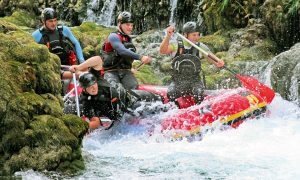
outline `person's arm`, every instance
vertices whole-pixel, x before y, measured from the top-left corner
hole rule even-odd
[[[93,117],[89,119],[89,129],[93,130],[96,129],[101,126],[101,121],[99,117]]]
[[[39,29],[38,29],[32,33],[32,36],[37,43],[40,43],[42,36],[42,34],[41,34]]]
[[[169,26],[166,30],[166,35],[162,42],[160,46],[160,53],[163,54],[171,54],[173,51],[169,43],[170,40],[173,35],[175,30],[174,26]]]
[[[118,52],[118,54],[126,58],[132,58],[137,60],[141,60],[144,64],[146,64],[150,63],[151,59],[149,56],[143,56],[133,52],[125,47],[121,41],[118,35],[114,33],[111,33],[108,38],[108,40],[111,44],[114,49]]]
[[[209,58],[207,58],[208,60],[216,66],[220,68],[224,66],[225,63],[223,63],[225,62],[221,59],[220,58],[218,62],[216,62],[213,60]],[[208,46],[207,46],[203,43],[201,43],[199,44],[200,48],[205,50],[211,54],[212,54],[211,51]],[[200,50],[199,53],[201,53]]]
[[[123,43],[121,41],[119,37],[116,33],[112,33],[108,36],[108,40],[112,46],[114,50],[116,50],[119,55],[124,57],[127,58],[132,58],[134,59],[139,60],[143,57],[142,56],[126,48],[125,47]]]
[[[78,41],[72,33],[70,29],[66,26],[63,26],[63,35],[69,38],[74,45],[75,47],[76,55],[80,63],[83,63],[84,61],[84,59],[82,49],[79,42]]]
[[[100,56],[94,56],[88,59],[84,62],[81,64],[77,65],[73,65],[68,69],[72,72],[81,71],[85,71],[89,68],[91,67],[92,68],[96,70],[101,70],[103,67],[103,62]]]

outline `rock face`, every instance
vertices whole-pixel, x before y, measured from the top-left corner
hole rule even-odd
[[[269,68],[271,68],[271,78],[272,86],[275,90],[277,92],[285,99],[291,101],[293,101],[300,105],[300,50],[300,43],[299,43],[295,45],[291,48],[291,49],[280,54],[274,58],[272,60],[270,63]]]
[[[16,171],[29,169],[40,170],[55,170],[68,173],[72,173],[84,168],[80,147],[84,135],[87,131],[89,125],[74,115],[63,115],[63,104],[60,94],[61,90],[60,75],[60,62],[57,56],[50,54],[46,46],[35,43],[29,33],[22,30],[17,26],[0,18],[0,87],[0,172],[0,176],[6,174],[10,174]]]

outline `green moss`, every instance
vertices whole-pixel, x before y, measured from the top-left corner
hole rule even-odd
[[[10,160],[5,164],[5,170],[10,171],[8,172],[13,172],[17,171],[21,169],[23,170],[27,170],[31,169],[40,171],[47,170],[56,170],[60,163],[69,156],[72,152],[71,148],[68,146],[50,147],[42,148],[44,147],[31,148],[27,146],[23,147],[18,154],[12,156]]]
[[[45,114],[50,114],[55,117],[61,117],[63,113],[62,106],[63,106],[63,102],[61,102],[61,99],[57,97],[52,94],[46,93],[48,94],[42,94],[41,97],[45,100],[43,105],[43,109]]]
[[[87,46],[83,49],[84,58],[85,57],[91,57],[97,54],[97,52],[100,52],[96,50],[93,46],[89,45]]]
[[[0,137],[1,141],[0,146],[0,174],[8,173],[9,174],[17,171],[31,169],[40,171],[49,170],[56,170],[63,161],[69,161],[71,167],[67,167],[66,171],[74,172],[83,167],[83,162],[80,150],[82,139],[88,128],[87,124],[77,117],[64,119],[62,111],[62,107],[63,103],[60,94],[61,90],[60,75],[60,61],[57,55],[50,54],[46,46],[35,43],[30,34],[22,30],[18,27],[6,20],[0,19],[0,87]],[[20,21],[25,19],[19,18]]]
[[[297,15],[297,11],[299,16],[300,4],[298,0],[290,0],[288,4],[287,4],[285,8],[288,9],[288,13],[286,13],[290,16]]]
[[[217,31],[218,30],[226,30],[232,28],[232,22],[230,22],[227,18],[223,17],[219,9],[220,5],[220,2],[216,2],[215,0],[213,1],[208,1],[206,5],[207,9],[204,10],[204,15],[203,13],[205,24],[207,27],[207,32],[209,33],[213,33]]]
[[[84,50],[87,46],[89,48],[85,50],[85,54],[84,54],[86,59],[90,57],[95,55],[99,55],[99,51],[102,46],[103,43],[108,36],[110,32],[117,31],[113,28],[107,28],[103,26],[90,22],[84,22],[78,27],[72,28],[72,31],[79,41]]]
[[[25,45],[21,44],[18,46],[13,49],[15,49],[13,53],[11,53],[14,59],[23,63],[37,63],[44,62],[49,60],[49,52],[46,46],[42,45],[38,45],[37,43],[33,42],[31,43],[33,44],[27,44]]]
[[[39,94],[51,93],[54,94],[60,94],[61,92],[61,82],[59,66],[60,64],[58,56],[54,55],[51,54],[50,59],[50,61],[47,61],[40,64],[34,65],[33,66],[36,72],[37,81],[37,85],[35,91]]]
[[[139,83],[142,84],[153,84],[160,85],[162,84],[162,80],[158,77],[159,76],[155,74],[151,66],[147,65],[145,65],[135,74],[137,75],[135,75],[138,80]],[[135,63],[135,66],[138,66],[136,65],[140,63]]]
[[[2,139],[3,150],[5,153],[12,154],[12,153],[17,151],[25,145],[27,144],[26,139],[24,135],[24,129],[26,128],[26,124],[25,123],[24,118],[20,117],[15,114],[10,114],[9,112],[9,117],[8,115],[5,119],[5,121],[2,126],[6,129],[9,129],[9,131],[7,131],[3,134]]]
[[[70,132],[68,128],[64,125],[63,121],[57,118],[55,118],[49,115],[39,115],[41,116],[36,116],[34,117],[34,121],[30,124],[30,128],[34,130],[34,136],[36,140],[31,142],[36,146],[47,147],[64,145],[68,145],[72,147],[73,148],[78,148],[78,141],[76,137],[72,134]]]
[[[59,122],[55,122],[58,120],[51,118],[45,118],[45,116],[37,116],[42,119],[41,122],[49,122],[47,123],[37,123],[37,119],[36,114],[43,114],[47,113],[57,115],[62,113],[61,108],[56,107],[61,107],[58,100],[54,100],[55,98],[44,98],[40,96],[33,93],[22,93],[16,98],[10,101],[8,105],[5,118],[3,120],[3,126],[7,129],[11,129],[3,135],[4,142],[3,140],[4,147],[6,147],[5,152],[11,152],[15,151],[23,145],[28,144],[26,145],[36,146],[36,142],[40,142],[43,138],[44,139],[42,135],[48,132],[44,129],[36,127],[37,126],[47,125],[51,130],[51,128],[58,129]],[[34,117],[36,117],[34,122],[32,125],[31,120]],[[30,126],[32,130],[27,130]],[[45,134],[51,137],[50,134]]]
[[[5,34],[9,32],[14,31],[20,30],[20,28],[14,24],[7,21],[2,18],[0,18],[0,30],[1,34],[0,35],[4,35],[1,33],[5,33]],[[0,42],[1,44],[1,40]],[[1,39],[2,41],[2,38]]]
[[[274,57],[276,46],[271,40],[267,39],[265,40],[263,40],[259,43],[249,48],[250,47],[245,47],[241,49],[235,57],[235,61],[251,61],[264,60],[268,60]]]
[[[84,168],[83,161],[81,156],[80,143],[76,137],[72,134],[83,137],[83,135],[87,130],[87,126],[81,119],[77,117],[73,117],[73,120],[78,123],[74,123],[67,120],[68,128],[62,120],[53,117],[49,115],[41,115],[39,116],[34,116],[33,120],[28,128],[24,131],[25,128],[23,127],[24,134],[20,133],[14,138],[23,137],[23,143],[20,147],[24,146],[19,152],[19,153],[12,156],[8,161],[5,168],[10,172],[14,172],[21,169],[47,170],[56,170],[64,164],[68,165],[63,169],[67,172],[69,171],[73,173],[79,170]],[[75,132],[73,131],[79,130],[79,132]],[[12,141],[15,143],[19,141]],[[73,133],[69,130],[72,129]],[[73,163],[68,163],[70,161]]]
[[[81,138],[85,135],[88,129],[88,123],[77,116],[70,114],[68,114],[63,116],[63,120],[64,124],[68,127],[71,133],[78,138],[80,137]]]
[[[18,11],[14,11],[12,15],[7,17],[2,18],[7,21],[15,24],[19,26],[35,27],[36,26],[38,22],[36,16],[33,14],[26,12],[28,11],[22,10],[16,10]],[[27,2],[29,2],[28,0]]]
[[[228,50],[230,43],[230,39],[225,35],[220,34],[222,33],[217,32],[212,35],[210,35],[204,36],[200,38],[200,42],[201,42],[207,45],[211,50],[213,52],[225,51]]]

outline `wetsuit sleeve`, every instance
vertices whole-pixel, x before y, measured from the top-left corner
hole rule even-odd
[[[125,48],[125,47],[121,41],[117,34],[113,33],[111,33],[108,38],[108,40],[111,44],[114,50],[115,49],[119,55],[124,57],[127,58],[132,58],[136,60],[139,60],[143,57],[140,55],[135,53],[130,50]]]
[[[38,28],[37,30],[32,33],[32,36],[37,43],[40,43],[42,36],[42,35],[39,30]]]
[[[79,42],[78,41],[72,33],[70,29],[68,27],[64,26],[63,27],[63,34],[66,38],[67,36],[75,46],[76,55],[80,63],[83,63],[85,61],[83,55],[82,49]]]

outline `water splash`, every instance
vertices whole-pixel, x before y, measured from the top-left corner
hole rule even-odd
[[[142,124],[131,124],[127,122],[123,122],[115,128],[108,131],[96,131],[86,136],[83,142],[83,152],[86,165],[86,169],[81,175],[71,178],[76,179],[95,179],[99,178],[118,179],[163,179],[167,178],[174,179],[270,179],[298,179],[300,176],[298,169],[300,165],[300,146],[298,142],[300,138],[300,108],[293,103],[283,100],[278,94],[269,107],[269,116],[246,121],[236,129],[231,129],[224,131],[216,131],[207,133],[202,141],[197,141],[190,143],[186,140],[173,142],[167,141],[163,141],[163,136],[159,137],[159,131],[150,137],[144,125],[152,121],[157,122],[163,114],[171,114],[176,113],[176,108],[162,114],[153,115],[153,118],[144,118]],[[25,172],[17,172],[18,176],[22,176],[23,179],[49,179],[44,175],[31,171]],[[157,142],[157,138],[161,138],[161,141]]]

